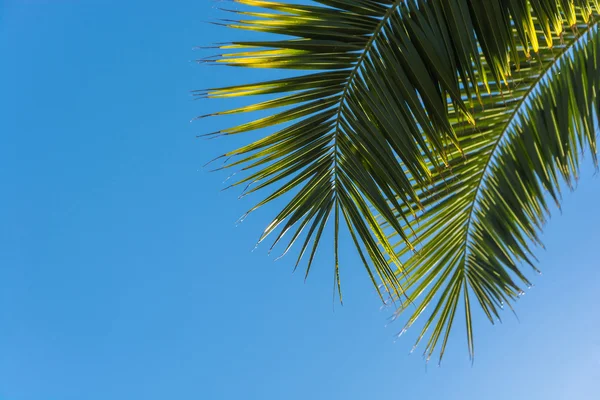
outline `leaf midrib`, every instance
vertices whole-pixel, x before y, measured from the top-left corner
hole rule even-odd
[[[336,111],[336,117],[333,135],[333,142],[334,166],[333,171],[337,190],[337,175],[338,165],[337,161],[338,145],[338,140],[337,135],[340,129],[340,124],[342,112],[349,90],[352,85],[354,79],[357,75],[360,68],[365,59],[379,35],[385,24],[389,19],[403,0],[395,0],[395,1],[386,11],[386,12],[377,25],[365,45],[364,48],[349,75],[340,98],[338,107]]]
[[[552,68],[562,61],[568,51],[578,44],[584,37],[589,32],[600,22],[600,20],[597,16],[588,23],[587,28],[579,33],[571,43],[563,48],[559,54],[555,58],[553,62],[548,63],[548,65],[518,102],[518,104],[513,111],[507,121],[506,125],[498,137],[493,147],[490,152],[478,182],[470,209],[466,227],[464,248],[465,256],[465,263],[468,263],[468,250],[471,237],[471,231],[474,220],[474,215],[481,198],[483,187],[483,183],[488,175],[494,159],[494,155],[499,149],[503,139],[513,125],[516,118],[523,112],[524,106],[529,98],[535,96],[535,91],[552,70]]]
[[[338,190],[341,185],[338,175],[339,168],[338,161],[338,134],[340,130],[341,114],[350,88],[361,66],[384,26],[403,0],[395,0],[378,23],[365,45],[364,48],[349,75],[339,100],[339,104],[336,111],[335,125],[333,129],[333,170],[332,168],[333,180],[334,212],[334,224],[335,228],[334,237],[335,243],[334,247],[335,271],[335,281],[337,284],[338,291],[341,300],[341,293],[339,277],[339,259],[338,246],[337,242],[339,233],[340,205],[340,201],[338,197]]]

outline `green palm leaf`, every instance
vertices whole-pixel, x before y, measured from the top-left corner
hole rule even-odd
[[[589,148],[596,166],[596,132],[598,125],[600,71],[599,36],[596,16],[591,16],[587,24],[580,14],[574,26],[552,40],[559,43],[553,47],[541,46],[534,57],[529,58],[523,53],[516,64],[519,69],[508,78],[508,91],[501,93],[500,88],[482,96],[480,104],[472,109],[477,125],[467,127],[451,108],[448,116],[459,136],[463,154],[451,154],[450,172],[434,173],[433,184],[416,189],[426,210],[419,217],[419,225],[408,238],[419,248],[416,254],[407,250],[403,241],[396,243],[397,256],[405,261],[403,274],[409,277],[403,288],[411,301],[400,307],[397,314],[407,309],[413,310],[403,331],[409,328],[429,305],[433,308],[417,340],[417,344],[431,331],[424,353],[429,358],[439,343],[443,355],[457,308],[462,303],[466,316],[469,351],[474,352],[470,296],[474,297],[492,323],[500,317],[500,309],[517,298],[530,283],[520,267],[523,262],[537,271],[530,244],[541,244],[539,232],[549,212],[545,196],[547,192],[559,206],[561,177],[571,186],[577,178],[580,153]],[[404,206],[397,215],[405,215],[409,210]],[[538,34],[542,42],[543,31],[540,27]]]
[[[248,193],[273,185],[279,185],[257,208],[293,190],[297,193],[265,231],[261,240],[281,227],[274,242],[279,242],[285,233],[293,229],[289,245],[296,240],[304,229],[308,229],[300,251],[301,258],[313,240],[306,272],[308,272],[327,219],[333,215],[335,229],[336,277],[338,266],[337,245],[340,220],[345,222],[375,285],[382,281],[386,290],[400,296],[401,288],[394,270],[401,267],[387,238],[375,216],[378,212],[409,246],[408,238],[393,212],[403,204],[410,205],[412,216],[420,207],[420,201],[413,187],[412,179],[424,183],[430,176],[429,165],[446,161],[447,142],[459,143],[447,116],[444,89],[440,89],[438,81],[428,73],[424,62],[407,62],[417,50],[406,35],[399,12],[402,2],[322,0],[323,6],[304,6],[252,0],[238,0],[237,3],[268,9],[270,13],[240,11],[236,12],[249,19],[228,23],[230,27],[295,36],[278,42],[238,42],[221,47],[235,49],[239,52],[223,54],[214,61],[233,66],[321,70],[315,73],[262,83],[207,90],[201,94],[212,98],[253,95],[278,94],[276,99],[222,113],[235,113],[261,110],[286,106],[285,110],[255,121],[215,133],[215,135],[229,135],[288,123],[281,130],[259,141],[226,154],[222,157],[242,156],[227,167],[242,165],[253,172],[235,184],[255,184]],[[450,88],[465,117],[470,118],[467,108],[461,100],[458,81],[455,77]],[[390,267],[386,257],[395,262],[396,268]],[[400,219],[408,224],[410,216]],[[371,95],[376,86],[378,95]],[[410,171],[410,176],[405,173],[404,166]]]
[[[242,113],[281,108],[270,115],[211,135],[230,135],[271,127],[276,132],[222,156],[236,158],[225,167],[241,166],[248,174],[233,185],[249,185],[247,193],[269,188],[269,194],[253,210],[288,193],[291,199],[264,232],[261,240],[273,233],[277,244],[290,231],[285,253],[296,240],[301,240],[299,261],[308,250],[307,275],[329,217],[333,219],[336,281],[339,289],[338,237],[342,225],[348,229],[372,282],[401,303],[398,313],[412,308],[406,327],[410,327],[429,305],[434,308],[419,336],[419,341],[431,330],[425,353],[429,358],[439,343],[442,355],[460,303],[465,311],[470,354],[474,350],[470,299],[476,299],[492,323],[499,315],[499,308],[515,299],[528,281],[519,268],[523,262],[534,265],[530,244],[539,242],[538,232],[548,213],[545,192],[558,202],[560,177],[571,183],[576,178],[581,150],[590,148],[595,161],[599,102],[598,16],[600,4],[595,0],[321,0],[304,5],[252,0],[234,0],[246,9],[234,11],[241,20],[223,22],[232,28],[284,35],[280,40],[235,42],[221,47],[224,53],[208,61],[241,67],[313,70],[305,74],[264,82],[210,89],[198,94],[212,98],[271,95],[272,99],[218,114]]]

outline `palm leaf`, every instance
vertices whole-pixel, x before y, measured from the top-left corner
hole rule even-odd
[[[415,305],[405,328],[410,327],[428,306],[434,307],[419,336],[419,341],[431,330],[425,351],[428,358],[439,344],[442,356],[460,303],[465,311],[470,354],[474,350],[470,299],[476,299],[492,323],[499,315],[499,308],[517,298],[528,281],[520,267],[523,262],[534,266],[531,244],[539,242],[539,230],[548,214],[545,193],[558,202],[560,177],[571,183],[576,178],[581,150],[590,148],[595,162],[599,80],[598,29],[599,1],[595,0],[319,0],[306,5],[253,0],[233,0],[245,9],[233,11],[240,20],[221,22],[231,28],[283,35],[280,40],[240,41],[220,46],[224,53],[207,61],[238,67],[309,70],[303,74],[276,80],[199,91],[198,95],[213,98],[271,95],[269,100],[212,115],[242,113],[279,108],[270,115],[209,135],[222,136],[269,128],[276,132],[222,156],[235,157],[226,167],[239,166],[249,173],[233,185],[249,185],[246,194],[268,188],[269,194],[253,210],[288,193],[292,197],[261,236],[275,235],[275,245],[290,231],[286,252],[296,240],[302,240],[297,264],[308,251],[307,275],[329,217],[333,218],[336,280],[339,288],[338,239],[341,225],[347,228],[373,284],[401,302],[398,313]]]
[[[430,332],[424,354],[429,359],[438,344],[442,358],[458,305],[462,304],[465,314],[469,352],[472,356],[474,350],[470,295],[475,298],[491,322],[500,319],[500,309],[514,301],[531,285],[520,265],[527,264],[537,271],[531,244],[541,244],[539,233],[549,213],[546,194],[559,205],[561,177],[571,188],[577,178],[581,152],[589,148],[596,167],[596,134],[600,103],[597,94],[600,89],[600,39],[597,14],[583,13],[574,16],[575,25],[545,38],[543,26],[537,21],[533,23],[539,43],[547,42],[529,57],[521,44],[512,74],[505,79],[509,89],[503,91],[504,84],[490,84],[492,91],[481,96],[480,102],[472,111],[477,125],[467,127],[458,113],[450,108],[449,118],[458,134],[463,154],[450,152],[450,171],[435,172],[432,167],[433,185],[415,186],[425,209],[419,217],[419,224],[408,237],[418,248],[416,255],[406,248],[403,239],[396,244],[397,256],[405,261],[403,274],[409,277],[402,287],[411,301],[398,309],[397,315],[409,308],[411,313],[402,332],[406,331],[428,307],[434,307],[417,338],[417,344]],[[569,22],[568,13],[559,13],[565,24]],[[401,217],[410,211],[405,206],[397,213]],[[489,60],[482,44],[481,60]],[[513,40],[518,43],[519,33],[515,28]]]
[[[413,187],[413,179],[424,184],[430,177],[429,165],[446,163],[447,143],[458,143],[457,137],[447,118],[445,94],[450,91],[465,118],[471,118],[466,106],[461,100],[458,79],[448,77],[452,70],[445,70],[448,88],[440,87],[438,80],[428,72],[423,60],[410,58],[417,51],[405,32],[400,13],[401,2],[377,0],[321,0],[319,6],[296,5],[255,0],[235,0],[238,4],[265,9],[269,12],[234,11],[244,19],[224,22],[228,27],[286,35],[294,38],[277,41],[237,42],[220,47],[228,52],[208,61],[234,66],[315,70],[319,72],[260,83],[210,89],[197,94],[212,98],[273,94],[278,98],[216,114],[230,114],[286,107],[270,116],[212,134],[229,135],[286,124],[281,129],[265,138],[223,155],[227,157],[239,156],[226,167],[243,165],[250,173],[234,185],[254,185],[246,193],[278,185],[255,209],[289,192],[296,194],[267,228],[260,240],[277,231],[275,244],[289,231],[293,232],[286,249],[307,229],[297,262],[311,245],[307,273],[310,267],[326,221],[333,215],[336,228],[343,220],[355,242],[369,275],[376,287],[382,282],[386,290],[399,296],[402,289],[394,271],[402,268],[375,216],[380,214],[393,230],[410,244],[401,224],[394,213],[402,204],[409,205],[413,216],[420,207],[420,200]],[[334,230],[336,259],[339,228]],[[387,256],[396,264],[395,268],[388,265]],[[400,219],[408,224],[410,216]]]

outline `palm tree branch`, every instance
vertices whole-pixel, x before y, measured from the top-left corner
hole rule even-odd
[[[479,123],[469,134],[461,133],[461,146],[465,151],[467,161],[456,159],[452,176],[441,174],[434,176],[435,188],[429,188],[429,195],[422,195],[423,201],[428,207],[419,218],[419,227],[414,229],[414,241],[422,245],[417,254],[410,256],[402,242],[398,243],[398,257],[405,258],[403,274],[408,274],[410,278],[403,286],[412,302],[420,304],[409,319],[403,331],[412,325],[441,288],[464,284],[463,297],[466,316],[469,350],[472,356],[474,349],[468,290],[472,291],[490,320],[499,319],[498,309],[518,297],[522,290],[514,279],[531,284],[517,266],[517,260],[522,260],[534,267],[528,241],[540,244],[536,233],[548,212],[540,185],[557,201],[557,181],[550,166],[560,164],[550,152],[543,157],[524,150],[519,152],[514,147],[521,137],[515,133],[524,126],[540,126],[540,118],[531,119],[532,106],[557,96],[557,82],[567,85],[561,75],[582,76],[593,83],[586,86],[578,85],[572,91],[579,94],[583,116],[572,105],[566,104],[567,114],[553,117],[555,122],[570,120],[581,126],[596,165],[595,137],[591,133],[598,115],[587,109],[598,103],[596,83],[598,70],[595,66],[582,71],[580,66],[597,61],[594,47],[598,41],[598,14],[594,14],[584,23],[580,16],[577,20],[576,32],[562,35],[566,42],[556,54],[549,48],[539,50],[538,56],[541,61],[545,53],[551,55],[537,71],[517,100],[510,103],[506,116],[482,124],[482,118],[488,111],[482,108],[473,114]],[[442,313],[434,324],[443,304],[451,309],[458,303],[459,297],[441,297],[418,338],[417,344],[432,324],[435,328],[424,352],[428,359],[437,345],[442,329],[450,330],[451,322],[447,317],[454,314]],[[570,171],[575,171],[577,150],[584,150],[584,138],[563,123],[563,130],[580,146],[561,150],[575,156],[564,157],[566,164],[559,169],[566,180],[570,181]],[[524,175],[511,174],[511,180],[503,179],[503,187],[497,184],[499,173],[506,174],[506,169],[498,166],[518,157],[521,164],[509,164],[515,169],[517,165]],[[446,281],[450,270],[461,271],[462,281]],[[532,175],[522,167],[539,159]],[[469,143],[481,131],[480,147]],[[520,197],[506,195],[510,187],[511,192],[518,190]],[[445,339],[441,346],[440,358],[447,344]],[[407,308],[406,304],[399,309],[396,317]],[[513,221],[511,225],[502,221]],[[515,72],[515,82],[519,79]],[[435,281],[436,285],[427,289]]]
[[[350,133],[354,138],[344,148],[346,153],[341,155],[339,134],[348,135],[353,111],[346,103],[346,99],[363,64],[379,33],[401,0],[395,0],[391,5],[386,2],[365,1],[359,7],[344,7],[350,2],[320,1],[328,7],[305,6],[250,0],[236,0],[240,4],[271,9],[283,14],[239,13],[264,19],[234,22],[225,21],[230,27],[292,35],[302,39],[262,42],[237,42],[221,48],[241,50],[241,52],[224,54],[207,60],[238,66],[338,70],[345,71],[341,76],[334,72],[327,72],[263,83],[211,89],[199,92],[200,97],[227,97],[275,93],[291,93],[280,98],[211,115],[241,113],[300,104],[294,108],[268,117],[215,133],[219,135],[235,134],[291,121],[292,125],[258,142],[223,155],[227,158],[237,155],[244,155],[242,159],[225,166],[245,165],[244,169],[262,168],[232,185],[252,184],[261,180],[266,181],[248,192],[279,182],[284,182],[281,188],[258,204],[253,210],[277,198],[294,187],[299,187],[318,171],[325,171],[318,165],[328,165],[332,183],[329,187],[329,200],[307,205],[310,194],[302,188],[300,197],[296,196],[267,228],[261,237],[261,241],[278,227],[283,219],[291,218],[274,241],[279,242],[285,232],[296,223],[300,224],[287,247],[285,253],[313,217],[307,240],[300,251],[302,256],[312,233],[321,234],[321,227],[331,211],[335,211],[335,228],[334,235],[336,280],[339,284],[338,257],[339,212],[336,207],[354,207],[354,211],[345,214],[354,226],[349,228],[359,234],[361,245],[366,245],[371,258],[375,260],[375,268],[389,291],[399,294],[399,284],[377,245],[382,242],[388,253],[392,253],[392,248],[370,214],[368,202],[390,218],[390,222],[399,228],[383,195],[408,199],[409,193],[399,193],[412,188],[407,184],[402,185],[401,169],[388,180],[381,172],[375,177],[359,172],[362,168],[356,158],[361,156],[356,146],[374,146],[385,152],[386,144],[364,139],[355,131]],[[301,141],[296,135],[300,128],[312,134],[314,138],[323,137],[324,141]],[[351,201],[339,201],[339,192],[342,188],[355,190]],[[325,129],[304,124],[302,119],[316,119],[324,127],[333,120],[333,126]],[[339,179],[340,172],[346,174],[358,190],[342,185]],[[342,52],[331,53],[331,45],[322,50],[322,45],[333,41],[335,47],[342,47]],[[335,112],[331,108],[334,103],[322,103],[324,94],[335,100]],[[315,239],[307,270],[309,270],[318,243]],[[339,23],[340,18],[351,24],[350,29],[343,28]],[[257,46],[280,49],[275,51],[256,50]],[[335,80],[332,86],[327,76],[334,74]],[[326,147],[319,143],[330,143],[331,147],[324,153]],[[312,61],[316,58],[324,62],[317,65]],[[307,146],[311,146],[310,153],[301,149]],[[291,178],[298,173],[301,178]],[[340,64],[342,57],[346,65]]]
[[[517,117],[524,116],[524,105],[530,102],[531,98],[536,96],[536,91],[543,82],[545,78],[548,78],[548,74],[554,66],[561,63],[564,56],[588,33],[597,27],[598,20],[585,26],[584,30],[578,33],[578,38],[573,41],[570,45],[564,46],[556,56],[555,61],[546,65],[540,74],[533,83],[527,90],[522,97],[515,105],[514,109],[506,122],[506,126],[496,140],[488,156],[477,184],[474,196],[474,200],[470,208],[466,231],[467,238],[465,240],[465,246],[469,239],[474,214],[481,197],[483,185],[489,173],[489,170],[503,140],[517,120]]]

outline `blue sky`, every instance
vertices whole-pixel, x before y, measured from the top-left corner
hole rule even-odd
[[[516,304],[520,322],[507,312],[502,325],[490,326],[479,312],[476,319],[476,360],[469,363],[463,329],[459,322],[441,368],[424,362],[418,354],[408,355],[415,331],[394,342],[400,323],[387,324],[391,311],[382,309],[358,260],[348,256],[342,268],[345,306],[332,303],[332,269],[327,252],[321,255],[307,282],[292,272],[292,258],[274,263],[264,247],[250,251],[274,208],[266,208],[236,227],[234,222],[260,197],[238,200],[236,192],[220,192],[227,174],[207,173],[201,165],[224,151],[255,136],[227,140],[199,141],[194,135],[215,130],[236,119],[189,122],[194,116],[223,108],[225,104],[192,100],[189,90],[261,78],[268,74],[196,65],[192,60],[205,54],[191,48],[234,38],[229,32],[204,22],[217,17],[216,2],[183,0],[173,3],[154,1],[3,0],[0,5],[0,179],[3,189],[0,199],[0,400],[308,399],[434,398],[453,399],[600,399],[600,315],[597,308],[600,285],[599,182],[588,162],[576,193],[566,192],[562,216],[556,211],[543,236],[548,249],[538,252],[544,276],[533,278],[535,286]]]

